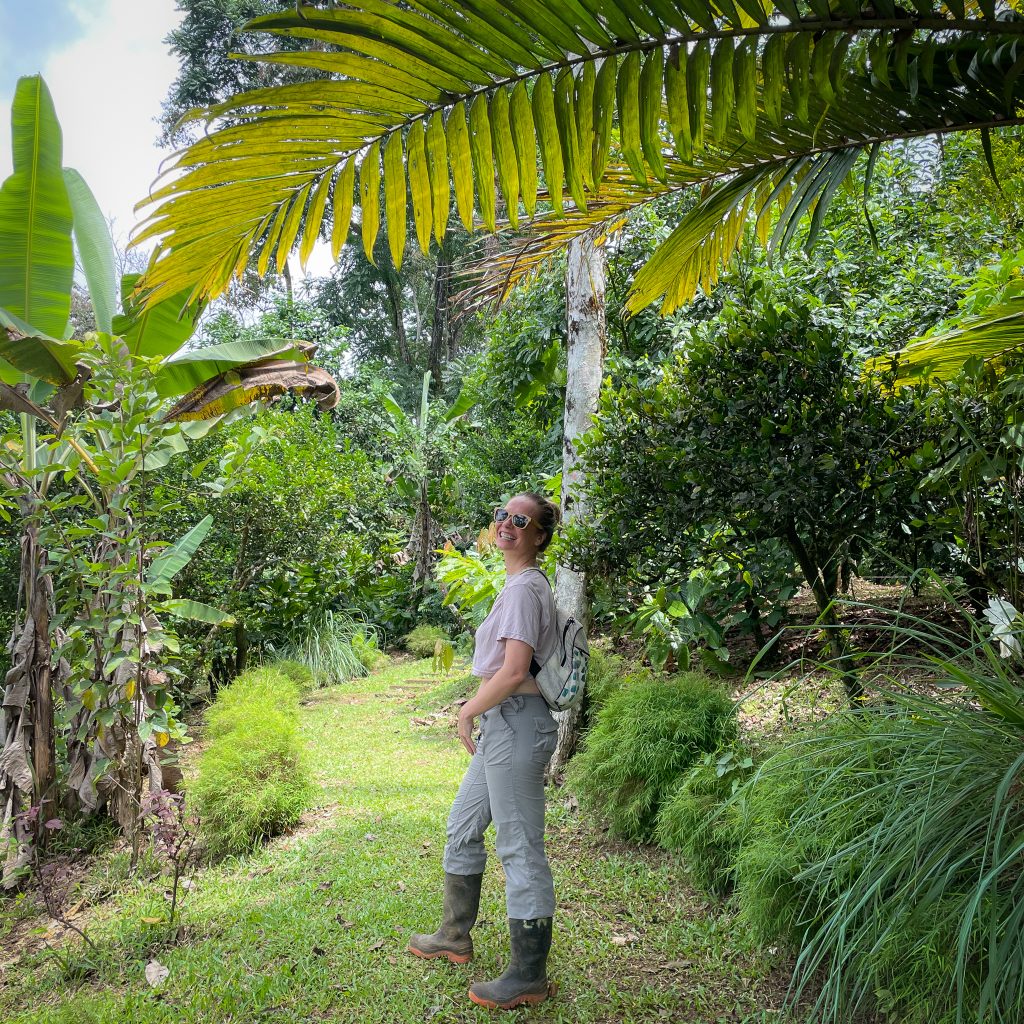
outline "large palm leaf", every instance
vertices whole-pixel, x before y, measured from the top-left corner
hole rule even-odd
[[[614,206],[614,216],[667,185],[717,181],[716,189],[635,283],[632,309],[663,296],[667,307],[684,300],[715,272],[745,214],[783,205],[783,242],[806,212],[823,209],[857,153],[890,139],[1019,123],[1024,20],[1003,1],[916,0],[912,13],[888,0],[776,0],[563,0],[474,0],[456,5],[445,0],[356,0],[343,8],[312,8],[256,19],[249,28],[311,41],[316,51],[268,54],[254,59],[307,66],[326,76],[316,81],[249,92],[192,115],[215,129],[179,155],[149,201],[154,205],[136,240],[160,240],[147,283],[155,297],[191,285],[195,297],[219,293],[254,257],[260,270],[283,262],[297,242],[304,258],[328,220],[336,248],[347,234],[356,190],[360,201],[363,244],[371,260],[381,218],[387,218],[392,257],[400,263],[409,198],[420,246],[444,235],[451,200],[465,226],[496,227],[499,190],[510,225],[537,212],[539,169],[555,216],[566,213],[581,231]],[[606,174],[611,156],[625,167],[607,200]],[[569,226],[549,233],[560,242],[569,238]]]

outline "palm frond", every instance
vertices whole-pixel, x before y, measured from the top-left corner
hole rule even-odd
[[[253,91],[190,115],[216,127],[176,158],[147,204],[153,207],[136,240],[159,240],[146,283],[155,299],[191,286],[196,297],[219,294],[255,255],[258,269],[283,262],[294,243],[307,255],[330,206],[335,238],[347,235],[353,195],[347,172],[359,162],[363,245],[371,260],[381,220],[375,185],[383,180],[389,239],[396,263],[401,261],[409,185],[418,244],[441,237],[448,218],[449,177],[463,224],[495,229],[497,182],[510,223],[532,213],[540,162],[553,212],[574,217],[605,200],[605,170],[615,147],[630,170],[639,201],[650,199],[648,180],[667,184],[672,151],[694,182],[779,172],[800,157],[815,157],[777,241],[786,242],[805,213],[823,209],[858,147],[924,134],[1021,123],[1024,18],[1002,0],[969,3],[916,0],[912,13],[886,0],[842,0],[836,10],[816,2],[805,17],[792,0],[770,4],[755,0],[573,0],[554,6],[535,0],[411,0],[357,0],[344,8],[302,8],[254,20],[249,29],[315,41],[316,51],[269,54],[255,59],[302,65],[331,78]],[[635,305],[687,292],[652,272]],[[694,280],[692,246],[678,242],[670,250],[689,262],[685,279]],[[723,233],[735,234],[736,212],[723,209]],[[698,281],[716,273],[702,256]]]
[[[897,352],[870,360],[866,366],[866,372],[895,370],[893,386],[902,387],[937,379],[948,379],[956,375],[970,359],[977,359],[996,364],[1024,348],[1024,294],[1017,294],[991,306],[982,313],[965,319],[954,329],[918,338]]]

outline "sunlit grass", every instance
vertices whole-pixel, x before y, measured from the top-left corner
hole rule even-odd
[[[224,1021],[453,1022],[484,1020],[489,1015],[465,999],[470,981],[499,971],[507,951],[501,867],[493,859],[486,874],[475,962],[463,967],[418,961],[404,952],[409,931],[434,926],[439,902],[444,821],[468,758],[455,741],[448,716],[425,716],[425,710],[447,706],[465,689],[456,670],[449,679],[431,676],[429,660],[396,665],[364,679],[314,693],[303,709],[303,731],[321,801],[295,832],[246,857],[230,859],[198,872],[181,908],[185,933],[175,946],[162,941],[161,929],[142,920],[165,913],[164,882],[127,880],[85,917],[99,953],[88,955],[70,943],[64,957],[32,952],[0,977],[0,1019],[16,1024],[31,1022],[220,1022]],[[550,972],[560,985],[559,997],[529,1013],[531,1021],[774,1021],[786,973],[756,948],[732,914],[694,894],[677,859],[641,847],[607,843],[598,823],[581,819],[565,793],[550,799],[549,844],[560,902]],[[161,989],[151,989],[143,974],[151,956],[170,969]]]

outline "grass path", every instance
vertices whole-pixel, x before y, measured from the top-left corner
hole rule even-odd
[[[429,680],[428,662],[396,665],[369,678],[318,692],[303,709],[304,728],[322,798],[298,830],[250,856],[226,861],[196,873],[181,910],[185,933],[177,945],[162,944],[145,918],[166,912],[162,880],[124,881],[113,894],[83,915],[100,957],[69,943],[62,954],[31,952],[0,974],[0,1019],[15,1024],[298,1022],[468,1022],[492,1017],[466,1000],[468,983],[500,971],[507,944],[500,865],[492,858],[486,875],[474,963],[461,967],[417,960],[404,952],[409,931],[434,927],[439,905],[444,821],[466,762],[445,715],[430,715],[451,698],[451,686]],[[549,847],[559,901],[549,973],[561,986],[556,999],[523,1014],[533,1021],[598,1022],[692,1021],[749,1024],[776,1022],[786,969],[757,950],[732,915],[693,892],[678,861],[655,851],[612,843],[558,792],[549,805]],[[153,956],[170,971],[165,984],[152,990],[143,975]]]

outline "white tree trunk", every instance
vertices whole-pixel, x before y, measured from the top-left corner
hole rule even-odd
[[[567,381],[563,423],[564,427],[563,465],[561,501],[564,523],[587,515],[586,507],[578,492],[579,473],[576,440],[590,428],[593,416],[597,410],[607,339],[605,300],[605,253],[590,235],[572,241],[569,249],[566,282],[567,331]],[[559,607],[589,626],[590,612],[585,576],[559,564],[556,574],[556,597]],[[552,775],[564,768],[577,743],[582,704],[569,711],[558,713],[559,739],[549,770]]]

